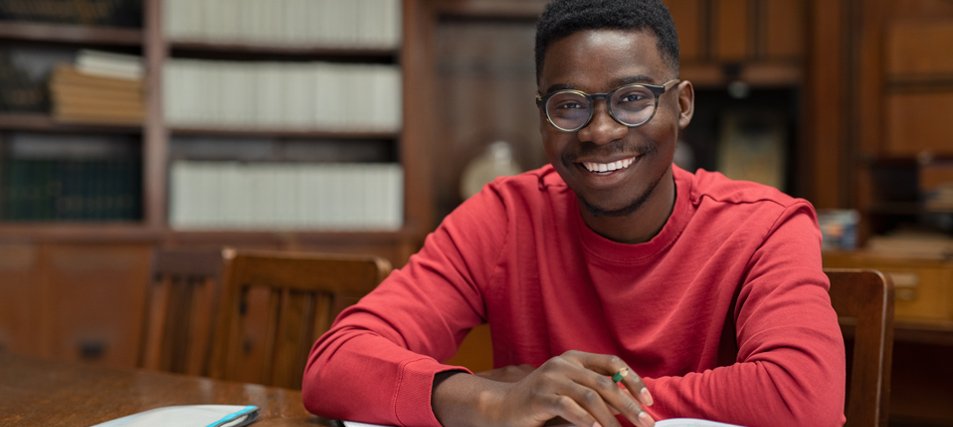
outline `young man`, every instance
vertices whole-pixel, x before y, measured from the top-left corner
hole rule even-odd
[[[767,187],[700,170],[693,174],[671,165],[678,134],[692,119],[694,97],[692,83],[678,79],[678,43],[670,15],[660,0],[557,0],[548,6],[538,23],[536,48],[540,130],[551,165],[521,175],[497,180],[450,214],[403,269],[394,272],[378,289],[341,315],[334,327],[315,344],[304,378],[304,403],[310,411],[327,416],[406,426],[540,426],[548,422],[566,422],[578,426],[654,425],[654,420],[673,417],[696,417],[752,426],[840,425],[844,422],[845,368],[843,340],[827,293],[829,284],[821,268],[820,237],[811,205]],[[480,375],[439,362],[451,356],[469,329],[485,321],[490,324],[496,371]]]

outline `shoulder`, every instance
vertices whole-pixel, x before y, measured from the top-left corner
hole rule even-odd
[[[705,202],[724,205],[759,205],[765,207],[777,207],[782,208],[803,204],[809,205],[808,201],[790,196],[771,186],[749,181],[731,179],[719,172],[713,172],[701,169],[691,173],[675,167],[678,183],[686,182],[691,186],[690,196],[692,203],[696,206]]]
[[[804,199],[790,196],[773,187],[755,182],[731,179],[718,172],[712,172],[700,169],[693,173],[676,168],[676,179],[679,184],[689,186],[689,199],[696,212],[695,218],[710,224],[722,225],[729,228],[743,225],[748,230],[765,236],[785,224],[795,223],[804,230],[816,228],[816,212],[811,203]]]

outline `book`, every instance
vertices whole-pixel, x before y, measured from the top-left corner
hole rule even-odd
[[[259,410],[255,405],[178,405],[161,407],[133,414],[95,425],[92,427],[128,427],[137,426],[141,427],[160,426],[184,426],[237,427],[249,425],[257,419]]]
[[[672,418],[658,421],[654,424],[658,427],[741,427],[741,426],[702,419],[690,418]],[[370,424],[350,421],[341,421],[345,427],[389,427],[382,425]],[[564,427],[571,426],[568,424],[556,427]]]

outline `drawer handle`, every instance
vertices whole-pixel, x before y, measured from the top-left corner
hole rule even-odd
[[[902,301],[913,301],[917,299],[918,294],[919,276],[914,273],[888,273],[894,285],[895,293],[895,300]]]

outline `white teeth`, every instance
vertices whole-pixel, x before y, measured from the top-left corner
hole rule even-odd
[[[582,162],[583,166],[590,172],[610,172],[627,168],[634,162],[635,158],[629,158],[610,163]]]

